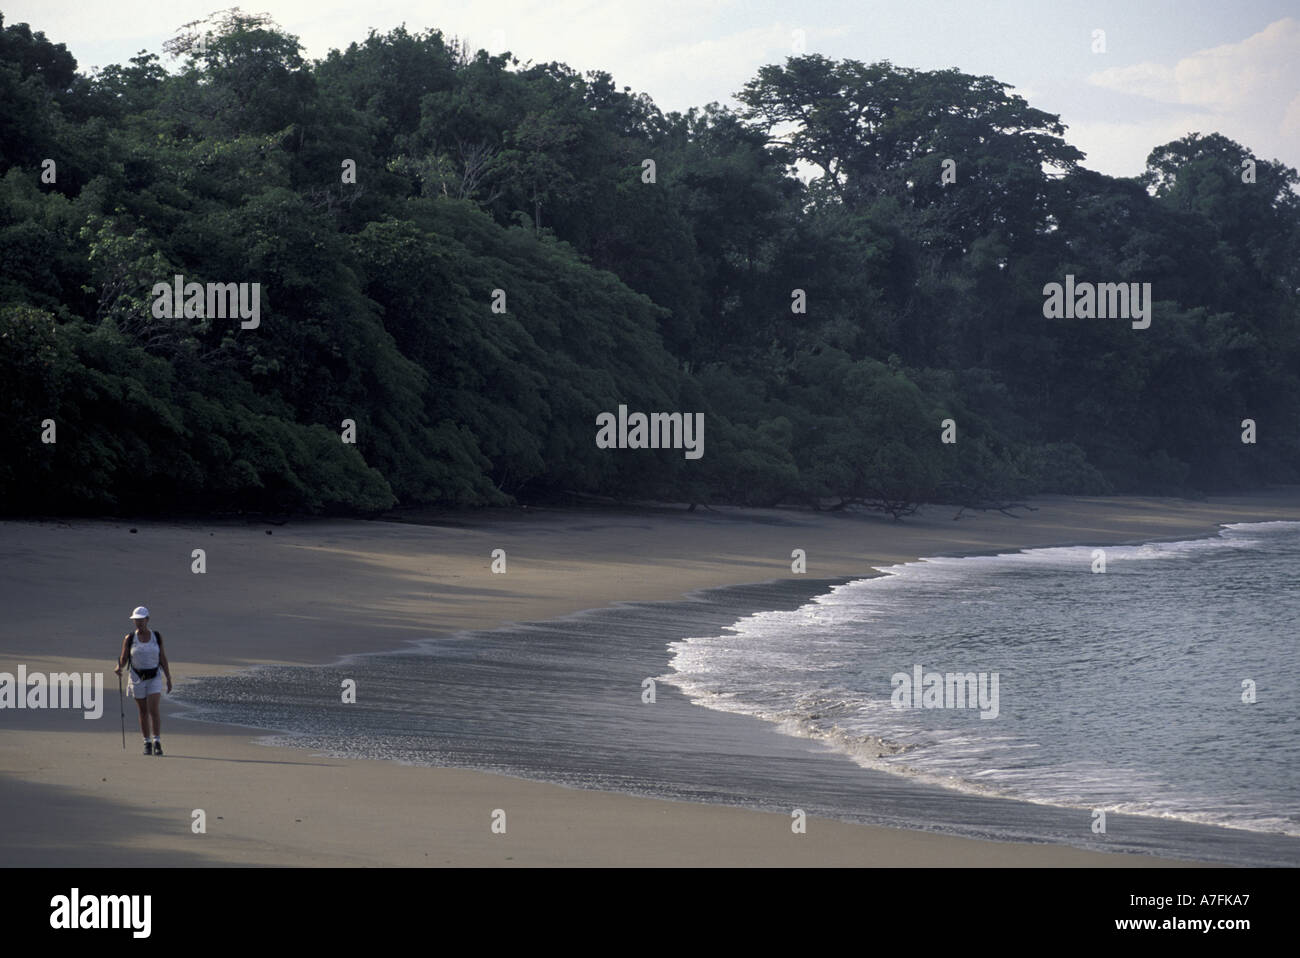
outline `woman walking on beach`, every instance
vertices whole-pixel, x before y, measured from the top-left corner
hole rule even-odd
[[[115,671],[119,676],[124,666],[130,663],[130,680],[128,684],[128,694],[133,695],[137,703],[141,730],[144,737],[144,755],[163,756],[160,739],[160,702],[164,679],[157,673],[162,672],[166,677],[166,692],[172,691],[172,680],[160,633],[148,629],[149,609],[138,606],[131,615],[136,631],[125,636]],[[152,723],[153,740],[150,742],[150,727]]]

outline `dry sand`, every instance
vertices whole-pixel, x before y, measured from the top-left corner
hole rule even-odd
[[[952,509],[934,509],[900,523],[885,518],[770,510],[522,511],[451,517],[435,525],[354,521],[306,521],[277,526],[243,523],[68,521],[0,523],[0,606],[8,612],[0,641],[0,671],[103,671],[106,683],[104,716],[93,722],[70,710],[0,710],[0,865],[261,865],[980,865],[1094,866],[1170,864],[1147,856],[1111,855],[1056,846],[990,842],[810,818],[806,835],[793,835],[786,815],[571,789],[477,772],[324,757],[305,750],[257,745],[254,731],[179,719],[163,697],[164,759],[146,759],[131,713],[123,752],[112,668],[132,607],[144,603],[166,641],[175,682],[258,663],[317,664],[357,651],[391,649],[432,634],[550,618],[623,600],[669,600],[702,588],[790,577],[791,550],[805,549],[810,578],[865,575],[878,566],[929,555],[999,551],[1041,545],[1137,542],[1213,535],[1219,523],[1300,518],[1300,492],[1208,500],[1042,498],[1023,519],[988,513],[954,521]],[[506,550],[508,574],[492,575],[490,553]],[[491,833],[494,809],[507,811],[507,834]],[[191,573],[193,549],[206,550],[206,574]],[[190,831],[194,809],[206,812],[206,835]]]

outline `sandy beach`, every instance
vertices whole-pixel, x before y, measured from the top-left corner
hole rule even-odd
[[[390,521],[190,522],[95,520],[8,521],[0,524],[0,597],[9,613],[0,641],[0,672],[103,671],[105,711],[94,721],[71,709],[0,711],[0,863],[11,866],[226,865],[585,865],[1150,866],[1171,864],[1155,857],[973,839],[809,818],[806,835],[792,835],[789,815],[574,789],[479,772],[326,757],[307,750],[259,745],[252,730],[185,720],[163,696],[164,760],[143,758],[132,705],[123,750],[113,664],[133,606],[147,604],[165,641],[180,696],[188,679],[258,664],[318,665],[350,653],[390,650],[431,635],[553,618],[618,602],[671,600],[704,588],[791,578],[791,550],[804,549],[809,579],[869,575],[874,568],[924,556],[991,552],[1046,545],[1130,543],[1211,536],[1221,523],[1300,519],[1300,491],[1194,501],[1144,498],[1043,498],[1018,519],[995,513],[953,518],[953,510],[932,508],[901,523],[884,517],[775,510],[525,510],[449,516],[422,524]],[[505,550],[508,572],[492,574],[492,552]],[[492,814],[507,811],[507,834],[492,833]],[[206,834],[190,831],[195,809],[206,814]],[[192,572],[195,549],[204,550],[205,574]]]

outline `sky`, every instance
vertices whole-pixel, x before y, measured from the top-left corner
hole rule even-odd
[[[1038,0],[752,0],[617,0],[455,0],[447,2],[308,0],[250,0],[244,11],[270,14],[281,27],[300,38],[308,59],[403,24],[413,32],[430,26],[494,53],[508,50],[522,61],[561,61],[580,71],[606,70],[619,85],[648,93],[665,112],[717,101],[726,105],[761,66],[801,52],[923,69],[955,68],[1008,83],[1033,106],[1061,117],[1068,141],[1088,155],[1084,166],[1114,176],[1138,175],[1151,149],[1191,132],[1221,132],[1265,159],[1300,168],[1300,0]],[[36,2],[0,0],[6,25],[23,21],[70,49],[82,70],[123,62],[142,49],[157,53],[182,24],[213,14],[221,0]]]

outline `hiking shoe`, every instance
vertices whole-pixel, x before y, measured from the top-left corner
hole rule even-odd
[[[146,740],[144,743],[144,755],[148,756],[153,754],[153,747],[150,741]]]
[[[153,754],[159,757],[163,756],[163,751],[162,746],[160,741],[155,741],[153,748]]]

